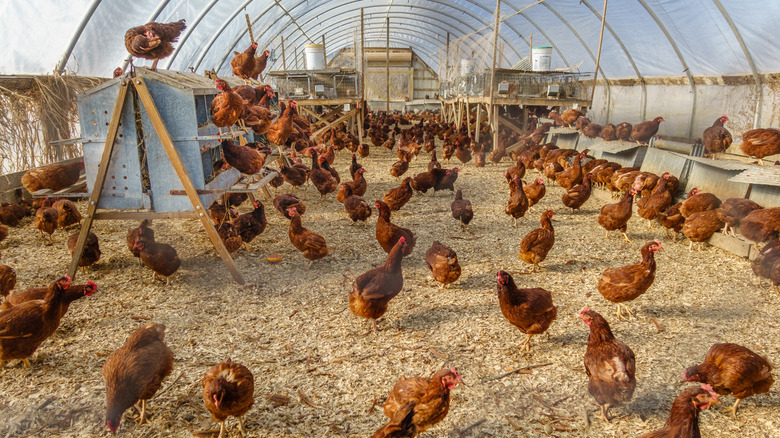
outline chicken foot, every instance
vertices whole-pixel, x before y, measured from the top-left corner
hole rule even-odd
[[[145,411],[146,403],[143,399],[139,402],[141,406],[139,418],[137,420],[139,425],[143,424],[147,421]]]
[[[220,429],[218,438],[223,438],[224,433],[225,429],[225,422],[223,421],[221,422],[220,423]]]
[[[623,231],[621,232],[623,236],[625,241],[630,243],[631,241],[627,236],[625,232]]]
[[[520,345],[521,350],[526,351],[530,351],[531,349],[531,339],[533,335],[529,334],[528,334],[526,338]]]
[[[240,416],[238,419],[239,432],[242,437],[245,437],[246,435],[245,428],[244,430],[243,424],[243,420]]]
[[[617,307],[616,315],[619,319],[626,320],[627,320],[629,316],[631,317],[635,316],[634,314],[627,305],[618,302]],[[624,309],[626,313],[626,316],[624,316],[623,311]]]
[[[724,409],[728,412],[731,412],[736,419],[737,417],[737,411],[739,404],[740,406],[741,399],[737,398],[735,404],[732,406]]]
[[[150,69],[152,71],[157,71],[157,69],[158,59],[155,59]]]
[[[608,416],[608,410],[610,406],[609,402],[608,404],[601,405],[601,416],[604,421],[608,423],[610,420]]]

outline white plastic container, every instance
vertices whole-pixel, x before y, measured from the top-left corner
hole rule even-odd
[[[321,44],[314,44],[310,45],[305,45],[304,49],[306,62],[306,66],[307,70],[321,70],[325,68],[325,47]]]
[[[466,76],[472,74],[474,71],[474,62],[472,59],[468,58],[463,58],[462,60],[461,58],[460,69],[460,75],[462,76]]]
[[[552,51],[552,47],[532,47],[532,71],[551,71]]]

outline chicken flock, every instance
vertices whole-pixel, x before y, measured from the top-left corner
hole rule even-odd
[[[277,119],[268,106],[275,94],[270,86],[232,88],[219,78],[214,85],[221,91],[211,108],[214,124],[229,128],[236,124],[265,137],[285,152],[274,161],[269,146],[222,141],[224,163],[250,176],[275,163],[280,175],[269,183],[277,191],[272,207],[289,222],[288,239],[310,266],[329,256],[328,239],[306,212],[336,204],[354,225],[376,215],[375,240],[388,257],[354,278],[346,295],[350,312],[370,321],[371,332],[381,332],[380,318],[393,310],[389,303],[404,290],[404,261],[414,250],[425,251],[425,264],[442,288],[456,288],[462,272],[456,249],[437,240],[422,243],[413,230],[394,224],[393,215],[415,213],[404,208],[413,197],[444,191],[452,192],[451,216],[465,234],[475,233],[469,227],[475,215],[471,200],[458,183],[461,166],[445,167],[440,161],[458,160],[464,168],[473,161],[475,168],[512,162],[505,172],[507,224],[540,224],[522,237],[518,259],[530,267],[521,284],[506,270],[496,271],[497,311],[525,336],[519,348],[530,351],[532,336],[544,334],[557,320],[556,292],[533,286],[535,276],[544,275],[544,260],[555,247],[554,209],[548,208],[540,213],[530,209],[546,195],[545,180],[565,188],[560,212],[569,209],[574,213],[601,187],[620,199],[601,208],[596,221],[606,232],[617,231],[630,243],[628,224],[637,203],[637,212],[651,227],[656,220],[674,242],[681,231],[692,243],[706,241],[714,232],[739,233],[764,248],[752,264],[754,274],[780,286],[780,208],[764,208],[747,199],[722,199],[694,188],[683,201],[672,205],[680,182],[668,172],[658,175],[594,158],[590,154],[542,143],[551,126],[576,126],[584,136],[645,143],[656,134],[663,117],[636,124],[595,125],[576,110],[547,113],[552,122],[538,124],[534,119],[524,135],[502,130],[494,146],[488,125],[479,136],[431,114],[364,113],[365,139],[359,139],[342,125],[311,138],[312,124],[298,115],[296,101],[283,102]],[[696,383],[677,395],[664,428],[642,437],[698,437],[700,412],[727,395],[735,397],[734,416],[742,399],[768,392],[774,382],[770,361],[739,344],[718,343],[698,358],[680,358],[692,365],[681,371],[682,380]],[[30,368],[29,359],[57,329],[70,304],[99,290],[94,282],[76,285],[65,275],[42,287],[15,291],[16,273],[4,264],[0,268],[0,293],[6,297],[0,308],[0,364],[17,358]],[[126,410],[137,405],[139,423],[145,422],[148,401],[158,392],[175,367],[175,352],[165,344],[165,325],[148,322],[129,333],[126,342],[107,357],[102,368],[106,391],[106,427],[116,434]],[[583,353],[588,392],[600,407],[604,421],[609,421],[609,409],[631,402],[637,383],[637,360],[631,347],[615,337],[605,316],[586,306],[577,315],[589,332]],[[443,367],[427,377],[400,377],[384,399],[385,422],[372,437],[414,437],[442,422],[451,408],[450,392],[465,381],[455,367]],[[204,406],[220,425],[219,437],[227,435],[226,420],[234,416],[243,435],[243,417],[253,407],[255,378],[248,367],[228,359],[205,370],[201,385]],[[635,264],[609,267],[600,276],[597,289],[604,299],[617,305],[614,323],[636,316],[626,305],[651,289],[656,273],[655,255],[664,245],[656,238],[642,245]],[[250,212],[237,213],[248,196],[232,193],[209,206],[209,214],[228,251],[234,254],[264,232],[268,223],[263,203],[253,199]],[[47,199],[0,205],[0,241],[27,215],[35,215],[34,225],[48,241],[57,230],[77,226],[82,219],[77,207],[70,199]],[[150,220],[126,230],[127,250],[152,272],[152,280],[161,275],[168,283],[182,265],[174,246],[157,240]],[[357,161],[370,155],[372,150],[399,158],[387,170],[399,183],[379,199],[364,199],[372,176]],[[125,42],[133,55],[157,60],[168,55],[152,55],[155,48],[176,40],[151,24],[129,30]],[[78,162],[67,168],[49,166],[28,172],[23,181],[28,190],[66,186],[84,165]],[[256,43],[245,52],[234,52],[233,73],[246,81],[261,79],[268,53],[255,57]],[[744,134],[742,149],[760,160],[780,142],[780,130]],[[720,153],[732,144],[722,116],[703,135],[708,154]],[[79,266],[92,267],[101,257],[97,234],[90,233]],[[408,176],[409,164],[423,153],[429,156],[427,171]],[[343,176],[332,166],[350,150],[351,162]],[[305,185],[312,185],[323,200],[305,205]],[[67,246],[73,253],[78,235],[68,237]],[[184,30],[184,21],[170,24]],[[287,184],[293,190],[277,192]]]

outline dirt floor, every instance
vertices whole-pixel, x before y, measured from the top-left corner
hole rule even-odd
[[[747,261],[711,246],[702,253],[688,251],[687,242],[671,243],[657,224],[649,230],[644,219],[632,217],[628,232],[633,242],[627,244],[617,232],[606,239],[595,218],[603,202],[593,196],[576,215],[562,208],[562,188],[548,183],[547,196],[514,227],[503,212],[509,192],[502,175],[510,161],[480,169],[465,165],[456,184],[475,207],[475,219],[464,233],[450,214],[451,192],[418,194],[391,220],[414,231],[419,239],[412,255],[403,260],[404,288],[379,323],[380,333],[367,334],[370,323],[347,310],[351,278],[384,262],[386,256],[374,238],[375,210],[366,228],[353,226],[334,196],[323,202],[313,186],[300,191],[308,206],[303,225],[326,237],[331,254],[311,267],[287,239],[288,222],[265,201],[269,224],[264,234],[234,256],[250,286],[236,286],[196,221],[154,221],[157,239],[176,246],[183,263],[170,286],[150,280],[151,274],[126,248],[125,234],[132,221],[100,221],[94,227],[104,255],[98,264],[76,278],[77,284],[90,279],[100,285],[97,294],[74,303],[56,333],[32,356],[32,371],[13,360],[0,371],[0,437],[39,436],[110,436],[105,426],[105,390],[100,371],[106,358],[139,325],[151,321],[167,325],[166,341],[175,354],[174,371],[148,405],[151,423],[138,426],[127,411],[118,436],[151,437],[187,437],[198,431],[218,428],[203,406],[200,381],[208,367],[229,357],[249,367],[255,376],[255,405],[244,418],[249,437],[368,437],[385,422],[381,402],[401,375],[430,375],[443,366],[456,366],[467,385],[453,389],[449,416],[422,437],[460,437],[633,437],[662,426],[675,396],[691,384],[679,382],[684,368],[702,361],[712,343],[739,342],[777,363],[779,356],[780,295],[758,288]],[[616,336],[635,350],[638,386],[631,404],[611,410],[612,422],[605,425],[588,390],[583,365],[588,329],[576,315],[586,305],[606,315]],[[47,245],[27,218],[0,246],[3,262],[17,269],[19,288],[43,285],[65,272],[70,258],[64,242],[70,232],[56,231],[54,245]],[[551,291],[559,314],[546,335],[534,337],[531,354],[517,349],[524,335],[502,317],[496,297],[496,270],[509,270],[520,287],[542,287]],[[655,282],[648,292],[630,304],[638,317],[618,322],[613,315],[615,308],[596,291],[597,280],[604,269],[639,261],[641,245],[654,238],[663,240]],[[772,392],[744,400],[736,420],[717,405],[700,415],[704,437],[780,437],[780,396],[775,385]],[[539,217],[546,207],[554,208],[556,241],[540,273],[519,276],[530,268],[517,258],[520,239],[539,224]],[[423,255],[435,238],[456,250],[464,271],[460,280],[443,291],[432,279]],[[369,203],[399,183],[387,172],[395,157],[375,147],[370,158],[361,160],[367,171]],[[546,363],[530,372],[482,382],[518,367]],[[422,155],[410,165],[409,176],[425,170],[428,159]],[[348,176],[349,154],[339,153],[335,168]],[[265,254],[283,254],[283,262],[270,265]],[[231,436],[238,435],[236,420],[229,419]],[[722,397],[727,406],[735,399]]]

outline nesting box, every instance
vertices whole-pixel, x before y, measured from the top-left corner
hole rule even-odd
[[[193,207],[189,199],[182,195],[183,187],[154,128],[146,110],[133,91],[126,97],[107,175],[98,203],[99,208],[124,210],[147,209],[157,212],[191,211]],[[210,79],[191,73],[137,69],[136,74],[144,79],[185,169],[195,188],[199,190],[216,190],[229,188],[241,177],[236,169],[220,170],[221,151],[217,128],[211,123],[210,104],[219,92]],[[121,82],[133,78],[115,78],[77,96],[88,191],[93,191],[108,132],[113,109]],[[208,205],[218,197],[218,193],[200,194],[201,203]]]

